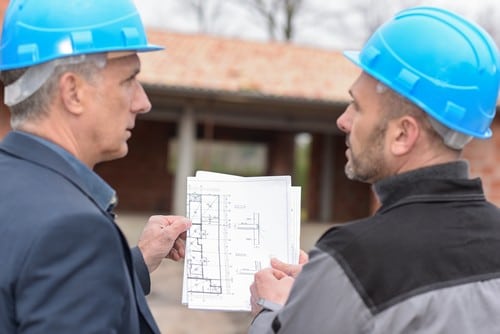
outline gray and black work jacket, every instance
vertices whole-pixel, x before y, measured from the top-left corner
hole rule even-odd
[[[274,333],[292,334],[373,333],[379,334],[408,333],[434,333],[465,334],[500,333],[500,210],[485,199],[480,179],[468,179],[468,166],[465,161],[424,168],[389,178],[375,184],[374,188],[381,202],[381,208],[371,217],[329,230],[321,237],[310,253],[310,259],[296,280],[286,305],[278,311],[263,310],[254,320],[249,330],[251,334]]]

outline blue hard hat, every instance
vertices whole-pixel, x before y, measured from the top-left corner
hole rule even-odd
[[[66,56],[105,52],[126,51],[134,51],[139,52],[160,50],[164,47],[149,44],[145,32],[140,16],[132,0],[52,0],[48,1],[34,0],[11,0],[4,17],[0,53],[0,70],[10,70],[34,65]]]
[[[417,105],[439,122],[458,132],[479,138],[489,138],[492,134],[490,125],[495,115],[500,83],[500,59],[498,49],[491,37],[479,26],[452,12],[442,9],[430,7],[416,7],[402,11],[378,29],[367,42],[361,51],[344,51],[345,56],[359,66],[367,73]]]

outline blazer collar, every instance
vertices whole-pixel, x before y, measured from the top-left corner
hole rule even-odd
[[[48,169],[60,175],[78,188],[88,197],[95,202],[92,198],[81,179],[71,165],[61,156],[46,146],[34,139],[15,131],[10,131],[0,143],[0,149],[8,154]]]

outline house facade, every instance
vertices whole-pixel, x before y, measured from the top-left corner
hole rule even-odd
[[[359,73],[358,69],[342,56],[341,52],[281,43],[267,43],[201,35],[183,34],[149,29],[148,34],[151,43],[166,46],[164,51],[141,54],[142,68],[140,79],[153,105],[152,111],[138,118],[129,146],[129,154],[125,158],[96,166],[96,171],[117,190],[119,197],[119,210],[156,212],[166,214],[184,214],[186,194],[186,177],[193,175],[198,167],[212,170],[230,160],[240,160],[238,168],[253,167],[252,175],[292,175],[293,183],[297,185],[296,154],[298,136],[306,134],[310,141],[310,149],[306,158],[308,167],[303,199],[304,221],[325,222],[344,222],[371,214],[377,204],[369,185],[348,180],[344,175],[345,155],[345,136],[337,129],[336,120],[346,107],[349,100],[348,89]],[[470,161],[472,175],[482,177],[487,197],[496,204],[500,205],[500,119],[493,122],[493,139],[486,141],[473,141],[465,150],[464,157]],[[232,157],[228,148],[232,143],[249,146],[256,158]],[[0,109],[0,139],[8,129],[8,111],[3,105]],[[201,147],[205,162],[200,164],[196,153]],[[7,1],[0,1],[0,11],[5,9]],[[222,153],[214,154],[217,147],[222,149]]]
[[[202,35],[191,35],[160,31],[149,31],[150,42],[166,46],[165,51],[140,55],[143,63],[141,79],[153,105],[152,111],[140,118],[130,143],[130,153],[126,158],[98,166],[97,171],[119,191],[121,208],[129,210],[149,210],[184,214],[186,177],[194,174],[196,168],[194,155],[196,143],[241,142],[262,144],[266,149],[266,164],[262,175],[296,175],[294,168],[295,140],[298,134],[307,133],[311,139],[308,177],[303,204],[306,221],[342,222],[369,215],[377,205],[369,185],[348,180],[344,175],[345,155],[345,136],[336,128],[336,120],[346,107],[349,99],[348,90],[360,70],[346,60],[339,51],[324,50],[279,43],[264,43]],[[464,157],[470,160],[472,176],[482,176],[487,196],[500,206],[500,172],[496,167],[499,161],[500,135],[488,141],[473,141],[464,152]],[[167,168],[171,156],[172,141],[177,141],[179,154],[173,168]],[[493,133],[500,133],[499,120],[493,123]]]

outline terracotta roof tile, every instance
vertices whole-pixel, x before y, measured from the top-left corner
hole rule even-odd
[[[226,38],[197,34],[185,34],[151,30],[148,33],[149,42],[167,47],[165,51],[141,54],[142,64],[141,80],[146,83],[155,85],[176,86],[197,89],[220,90],[232,92],[253,92],[265,95],[333,101],[346,101],[348,97],[348,88],[360,71],[339,52],[274,42],[268,43]]]

